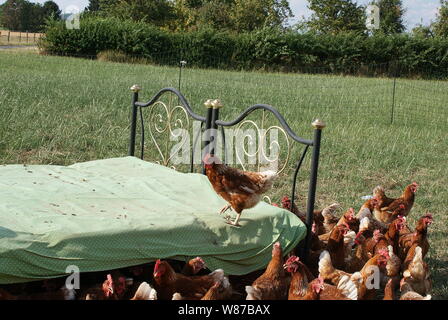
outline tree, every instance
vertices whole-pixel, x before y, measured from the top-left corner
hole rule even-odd
[[[100,0],[89,0],[89,4],[86,8],[86,11],[93,12],[99,11],[100,9]]]
[[[1,24],[8,29],[13,30],[21,31],[22,21],[21,22],[23,8],[26,1],[23,0],[7,0],[3,6],[3,11]]]
[[[99,0],[99,10],[103,12],[104,15],[117,17],[124,19],[131,19],[137,21],[142,21],[153,24],[160,27],[165,26],[176,17],[174,13],[174,7],[172,1],[168,0]]]
[[[15,31],[21,31],[38,32],[42,31],[46,19],[50,17],[59,18],[61,12],[57,4],[52,1],[47,1],[43,6],[38,3],[34,3],[24,0],[7,0],[3,6],[3,13],[1,17],[1,24],[8,29]]]
[[[309,30],[319,33],[326,34],[337,34],[337,33],[353,31],[358,32],[365,32],[366,28],[366,20],[365,9],[363,6],[359,6],[351,0],[308,0],[309,2],[308,8],[314,12],[306,23]]]
[[[448,37],[448,0],[441,0],[441,6],[438,13],[436,21],[434,24],[434,32],[436,36],[447,37]]]
[[[60,20],[62,11],[60,9],[58,5],[53,1],[46,1],[43,5],[42,10],[44,19],[49,18],[53,18],[57,20]]]
[[[403,18],[405,11],[401,0],[378,0],[371,3],[379,7],[380,18],[379,25],[379,29],[374,31],[379,33],[388,34],[396,34],[404,32],[406,28],[403,23]]]
[[[287,20],[293,16],[291,9],[290,9],[288,1],[284,0],[236,0],[232,12],[232,18],[235,30],[238,31],[251,31],[265,27],[284,27]]]
[[[432,38],[434,35],[433,29],[431,25],[427,26],[426,26],[421,23],[420,24],[413,28],[412,31],[412,35],[415,37],[419,38],[423,38],[427,39],[428,38]]]

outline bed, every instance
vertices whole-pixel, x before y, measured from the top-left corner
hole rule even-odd
[[[229,275],[242,275],[265,267],[270,259],[272,244],[279,240],[286,254],[301,244],[301,254],[306,258],[312,209],[314,205],[321,126],[315,129],[314,140],[305,140],[295,135],[280,114],[271,106],[257,105],[250,107],[235,120],[227,122],[219,120],[220,101],[207,101],[207,114],[203,117],[194,113],[183,95],[174,88],[164,88],[147,102],[138,102],[139,87],[133,86],[129,156],[78,163],[68,166],[42,165],[0,165],[0,284],[18,283],[66,276],[75,269],[81,272],[102,271],[148,263],[162,257],[185,261],[196,256],[201,256],[210,269],[222,268]],[[226,141],[226,128],[241,124],[248,115],[259,109],[272,113],[290,138],[305,146],[293,173],[292,195],[294,195],[297,175],[309,147],[313,148],[306,224],[290,212],[272,205],[264,201],[244,212],[239,229],[228,225],[218,213],[225,201],[216,194],[203,172],[202,163],[193,157],[198,148],[214,154],[217,149],[217,140]],[[194,129],[193,139],[188,144],[193,145],[188,164],[173,165],[174,157],[164,151],[170,148],[158,143],[156,134],[174,135],[171,125],[164,126],[161,114],[153,112],[157,107],[171,117],[177,112],[198,122]],[[144,152],[152,149],[159,159],[144,160]],[[140,158],[135,156],[137,132],[140,138]],[[149,125],[144,123],[143,110],[150,110]],[[174,128],[188,123],[173,118]],[[228,161],[228,150],[224,150],[223,158]],[[145,130],[150,139],[145,143]],[[140,127],[137,120],[140,113]],[[205,135],[206,139],[197,139]]]

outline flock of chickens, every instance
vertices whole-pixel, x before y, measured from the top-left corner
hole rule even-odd
[[[83,275],[80,282],[87,286],[78,290],[68,290],[61,279],[46,280],[42,282],[4,286],[0,287],[0,299],[74,299],[97,300],[238,300],[242,299],[253,300],[370,300],[374,299],[395,300],[430,300],[431,283],[429,269],[424,259],[429,249],[427,233],[428,227],[434,220],[429,212],[420,218],[412,231],[406,219],[412,209],[418,185],[414,182],[406,187],[399,198],[388,198],[381,186],[375,188],[371,199],[367,200],[356,214],[353,208],[349,208],[340,218],[335,215],[338,204],[333,204],[321,210],[314,211],[311,240],[311,250],[306,262],[294,255],[294,250],[285,257],[280,242],[273,244],[271,260],[265,269],[245,276],[227,276],[221,268],[210,273],[200,256],[185,263],[172,260],[158,260],[154,263],[117,270],[107,273],[94,273]],[[238,221],[242,210],[255,206],[260,200],[261,194],[267,191],[276,175],[270,172],[246,172],[220,164],[216,157],[211,162],[208,154],[204,160],[207,175],[215,191],[230,203],[222,209],[221,214],[230,208],[237,212],[236,220],[227,222],[238,227]],[[280,204],[305,222],[305,215],[285,196]],[[33,290],[33,285],[36,293],[22,294]]]

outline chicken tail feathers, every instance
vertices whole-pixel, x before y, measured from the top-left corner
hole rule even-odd
[[[157,300],[157,294],[156,290],[151,287],[147,282],[142,282],[138,288],[134,296],[131,300]]]
[[[247,295],[246,300],[261,300],[260,297],[259,291],[255,287],[251,286],[246,286],[245,288]]]
[[[335,269],[332,264],[331,257],[328,251],[326,250],[325,250],[320,254],[319,259],[318,267],[319,275],[321,276],[325,279],[335,271]]]
[[[358,290],[356,285],[353,281],[352,282],[350,277],[346,275],[342,276],[337,286],[337,288],[341,290],[344,295],[348,298],[352,300],[357,300],[358,298]]]
[[[224,281],[224,270],[222,269],[218,269],[210,273],[211,278],[212,276],[215,282],[220,282]]]

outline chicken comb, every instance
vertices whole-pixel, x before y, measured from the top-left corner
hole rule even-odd
[[[161,260],[159,259],[157,259],[155,264],[154,271],[157,271],[161,263]]]
[[[292,255],[294,256],[289,257],[285,263],[286,264],[292,264],[300,261],[300,258],[296,256]]]
[[[378,254],[388,259],[390,258],[389,252],[388,249],[382,248],[378,250]]]

